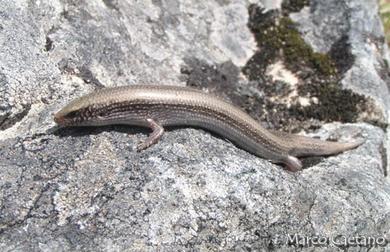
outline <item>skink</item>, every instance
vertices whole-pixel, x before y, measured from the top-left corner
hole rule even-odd
[[[62,126],[96,126],[116,124],[122,124],[146,127],[150,128],[152,132],[147,139],[138,145],[138,150],[143,150],[156,143],[164,133],[164,126],[188,126],[199,127],[214,132],[231,141],[244,150],[275,163],[284,163],[290,171],[296,171],[301,169],[302,165],[297,157],[306,156],[333,155],[357,147],[365,141],[359,140],[347,143],[324,141],[317,139],[274,131],[269,131],[264,128],[255,120],[243,111],[222,99],[198,90],[186,87],[145,85],[134,85],[101,89],[74,100],[54,115],[55,122]]]

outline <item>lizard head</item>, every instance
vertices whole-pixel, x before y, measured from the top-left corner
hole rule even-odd
[[[58,125],[63,126],[81,126],[88,125],[88,122],[94,119],[93,109],[89,102],[87,97],[81,97],[74,100],[67,105],[56,113],[54,115],[54,120]]]

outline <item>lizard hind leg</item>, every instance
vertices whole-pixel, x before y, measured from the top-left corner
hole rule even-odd
[[[149,118],[145,121],[147,121],[149,127],[152,131],[152,133],[143,141],[137,145],[137,151],[140,151],[145,149],[158,142],[158,141],[162,136],[164,132],[164,128],[151,118]]]
[[[302,169],[302,165],[301,161],[297,158],[293,156],[289,155],[284,161],[283,163],[287,166],[286,167],[289,171],[296,172]]]

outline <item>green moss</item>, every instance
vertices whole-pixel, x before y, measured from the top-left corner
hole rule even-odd
[[[331,121],[356,122],[361,112],[368,110],[367,100],[364,96],[357,94],[350,90],[344,90],[337,81],[345,71],[347,71],[353,62],[354,58],[345,53],[349,50],[347,40],[343,38],[333,46],[330,54],[317,53],[306,43],[296,28],[296,24],[287,16],[282,15],[277,11],[265,11],[256,5],[251,5],[248,10],[250,18],[248,26],[254,34],[259,49],[242,70],[245,75],[252,81],[259,83],[258,87],[265,95],[262,102],[264,110],[273,111],[275,113],[265,113],[259,110],[259,114],[267,114],[268,118],[261,118],[275,126],[281,125],[284,129],[291,129],[291,124],[311,127],[313,123],[312,119],[329,122]],[[278,61],[283,61],[284,65],[297,76],[301,81],[298,86],[298,93],[300,97],[317,98],[318,103],[307,106],[302,106],[298,103],[294,104],[285,104],[276,102],[273,98],[282,96],[281,92],[273,88],[277,83],[269,79],[265,75],[266,70],[269,65]],[[298,5],[304,1],[293,1],[289,0],[290,5],[293,2]],[[252,111],[248,107],[246,111]]]
[[[326,75],[333,75],[336,73],[336,69],[334,64],[333,62],[328,55],[319,53],[312,53],[310,56],[310,60],[311,64],[323,74]]]
[[[280,17],[276,11],[270,11],[263,13],[261,8],[255,5],[251,5],[249,8],[249,13],[251,14],[251,18],[248,24],[249,27],[254,34],[259,47],[264,55],[265,56],[259,57],[267,63],[269,63],[277,57],[282,57],[288,68],[295,72],[305,67],[312,69],[316,73],[325,76],[330,76],[337,73],[335,64],[329,55],[315,52],[313,50],[304,40],[299,32],[296,28],[296,24],[288,17]],[[300,0],[292,1],[292,2],[304,4],[308,4],[308,1]]]
[[[315,85],[304,85],[299,88],[299,95],[304,96],[309,95],[318,99],[318,104],[314,104],[310,106],[304,107],[297,105],[291,107],[290,110],[293,114],[303,118],[314,118],[328,122],[334,121],[347,122],[355,122],[358,118],[359,112],[366,109],[365,100],[363,96],[359,95],[348,89],[341,89],[336,82],[326,82],[322,83],[318,83]]]
[[[310,5],[310,0],[284,0],[282,4],[282,10],[285,12],[298,12],[304,7]]]
[[[331,59],[328,55],[314,52],[310,46],[306,44],[298,31],[296,30],[294,22],[289,17],[282,17],[277,24],[268,27],[261,33],[257,36],[259,46],[275,52],[281,52],[283,56],[288,68],[293,71],[297,71],[304,66],[310,67],[319,74],[324,75],[333,75],[336,71],[335,66]]]

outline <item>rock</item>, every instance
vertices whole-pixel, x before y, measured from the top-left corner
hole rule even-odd
[[[332,47],[338,51],[344,49],[344,53],[340,52],[340,61],[344,63],[343,67],[347,67],[345,75],[341,82],[345,88],[351,89],[355,92],[373,97],[376,103],[384,113],[384,121],[388,122],[390,114],[389,113],[390,102],[389,95],[390,79],[388,73],[388,61],[389,61],[387,44],[384,42],[383,29],[379,16],[378,4],[374,1],[360,1],[353,0],[349,1],[332,1],[316,2],[311,5],[315,8],[306,7],[300,12],[291,14],[292,19],[299,24],[299,29],[304,35],[304,40],[317,51],[326,53],[332,50]],[[352,64],[348,64],[348,58],[353,62]],[[329,29],[329,27],[335,27],[335,29]]]
[[[367,15],[377,8],[377,1],[347,1],[344,6],[336,0],[328,1],[312,0],[309,6],[303,7],[296,1],[180,1],[115,1],[109,0],[80,2],[58,0],[54,1],[0,1],[0,187],[0,250],[40,251],[111,250],[151,251],[170,250],[311,250],[319,238],[330,244],[318,244],[324,251],[328,245],[335,250],[368,250],[372,245],[343,244],[343,237],[376,238],[377,249],[383,249],[384,239],[390,240],[390,183],[388,175],[389,133],[385,132],[389,119],[387,51],[378,15]],[[287,172],[281,167],[243,151],[227,141],[200,129],[181,128],[167,131],[159,143],[142,152],[136,152],[133,147],[148,134],[147,130],[120,126],[93,128],[56,129],[51,115],[72,99],[103,86],[131,85],[137,83],[154,83],[197,86],[209,92],[215,92],[246,110],[268,127],[299,130],[310,136],[347,141],[363,137],[366,141],[361,147],[336,156],[304,159],[305,170],[294,174]],[[334,118],[304,116],[298,113],[306,110],[292,110],[298,101],[313,101],[321,107],[324,103],[323,97],[298,97],[286,79],[294,79],[295,85],[315,85],[314,80],[322,79],[328,85],[333,76],[318,77],[308,61],[292,66],[280,54],[256,67],[254,56],[265,52],[247,24],[256,21],[255,9],[265,8],[262,20],[282,18],[281,13],[288,15],[307,44],[301,47],[315,57],[325,59],[335,48],[350,45],[347,60],[333,57],[342,86],[358,94],[369,96],[371,106],[354,111],[354,117],[343,117],[343,123],[326,123]],[[288,78],[263,77],[254,70],[277,73],[269,70],[269,66],[278,66]],[[300,118],[289,123],[294,114],[288,112],[296,111]],[[311,84],[304,79],[302,73],[310,75]]]

